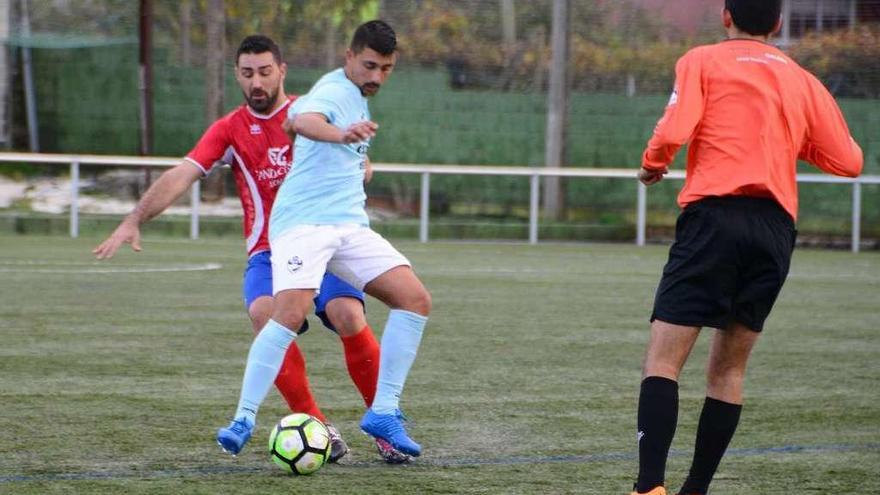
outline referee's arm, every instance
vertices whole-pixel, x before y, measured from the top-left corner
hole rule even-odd
[[[849,177],[856,177],[862,172],[864,160],[863,151],[852,137],[842,113],[833,97],[816,77],[808,74],[809,92],[807,107],[807,121],[808,131],[806,139],[799,153],[798,158],[813,164],[823,171],[835,175]]]
[[[703,89],[701,82],[701,69],[700,52],[692,50],[683,56],[676,64],[676,80],[674,90],[663,116],[658,122],[643,154],[642,168],[646,170],[664,171],[673,160],[676,153],[692,136],[703,115],[704,107]]]

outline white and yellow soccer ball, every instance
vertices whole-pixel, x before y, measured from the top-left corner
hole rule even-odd
[[[329,432],[324,424],[312,416],[302,413],[294,413],[281,419],[271,432],[269,440],[269,449],[272,461],[279,466],[286,472],[298,475],[306,475],[314,473],[326,463],[329,457],[331,445]]]

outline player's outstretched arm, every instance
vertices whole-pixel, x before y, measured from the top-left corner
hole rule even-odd
[[[345,144],[355,143],[367,140],[375,136],[378,125],[371,121],[364,121],[353,124],[346,129],[341,129],[329,123],[324,115],[319,113],[304,113],[293,116],[290,126],[295,134],[301,135],[315,141]]]
[[[163,173],[156,182],[152,184],[142,197],[133,210],[120,224],[113,233],[92,251],[98,259],[107,259],[112,257],[122,244],[129,243],[134,251],[140,251],[140,225],[150,220],[163,211],[186,192],[191,185],[201,177],[201,171],[191,163],[183,162]]]

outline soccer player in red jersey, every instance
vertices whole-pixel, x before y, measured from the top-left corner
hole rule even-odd
[[[747,360],[787,276],[796,235],[797,198],[796,163],[800,158],[831,174],[853,178],[861,173],[864,154],[852,138],[837,104],[821,83],[767,40],[780,26],[781,0],[726,0],[722,18],[729,40],[689,50],[677,63],[674,93],[645,150],[639,177],[646,186],[661,181],[680,146],[688,142],[686,180],[677,201],[683,209],[676,226],[676,237],[655,296],[650,338],[644,364],[638,410],[639,473],[634,493],[665,495],[665,464],[677,423],[679,374],[703,326],[716,328],[707,365],[706,396],[698,426],[694,455],[689,473],[679,495],[705,494],[739,422]]]
[[[243,39],[236,53],[235,74],[246,102],[211,125],[195,146],[180,164],[165,172],[145,193],[134,209],[108,238],[93,250],[98,259],[110,258],[123,243],[129,243],[135,251],[140,251],[140,225],[158,215],[185,193],[196,180],[207,175],[218,163],[228,163],[232,168],[243,210],[243,231],[249,258],[243,280],[243,298],[255,333],[262,328],[272,313],[274,301],[272,291],[271,254],[268,239],[268,219],[277,190],[293,162],[291,137],[282,129],[289,106],[297,97],[285,95],[283,83],[287,68],[276,43],[268,37],[256,35]],[[328,328],[338,333],[343,345],[348,371],[368,408],[375,397],[379,363],[379,346],[365,318],[362,292],[328,273],[315,300],[315,312]],[[295,344],[290,346],[275,384],[292,411],[307,413],[327,423],[310,390],[303,356]],[[336,426],[328,424],[332,439],[331,462],[336,462],[349,451]],[[377,441],[377,448],[385,461],[391,463],[407,462],[409,458],[383,441]]]

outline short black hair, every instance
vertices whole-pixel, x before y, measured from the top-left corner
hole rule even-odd
[[[773,31],[780,17],[782,4],[782,0],[725,0],[725,9],[731,13],[732,19],[737,28],[751,35],[759,36],[770,35]]]
[[[280,48],[272,39],[265,35],[257,34],[245,37],[240,44],[235,57],[236,66],[242,54],[259,54],[267,52],[271,52],[276,63],[281,64],[282,60]]]
[[[396,34],[390,25],[380,20],[373,20],[360,25],[356,30],[351,41],[350,48],[354,53],[359,53],[366,47],[370,48],[382,55],[388,56],[395,52],[397,44],[397,39]]]

